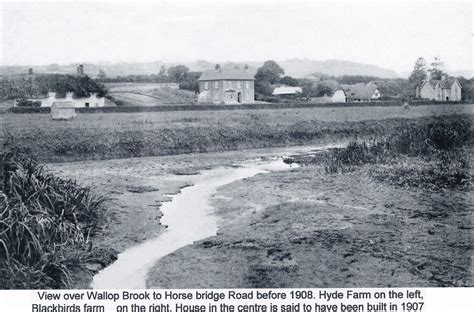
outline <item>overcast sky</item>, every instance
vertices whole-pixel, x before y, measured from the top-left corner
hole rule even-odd
[[[64,64],[77,62],[162,61],[184,62],[204,59],[212,62],[281,60],[291,58],[307,58],[317,60],[340,59],[377,65],[400,72],[410,70],[418,57],[422,56],[429,60],[438,55],[450,70],[472,69],[472,47],[473,41],[472,6],[470,2],[440,3],[421,2],[413,3],[371,3],[361,2],[313,3],[289,1],[255,3],[241,0],[233,2],[202,1],[198,4],[146,3],[137,4],[118,3],[10,3],[1,5],[1,49],[0,60],[2,65],[40,65],[54,63]]]

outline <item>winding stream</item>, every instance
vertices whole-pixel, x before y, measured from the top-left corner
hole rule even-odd
[[[118,256],[118,260],[95,275],[91,286],[96,289],[131,288],[146,288],[146,276],[152,265],[160,258],[178,249],[194,242],[217,234],[217,221],[208,202],[211,196],[219,187],[235,181],[254,176],[260,173],[290,169],[290,165],[286,164],[280,159],[247,163],[239,167],[222,167],[209,170],[191,179],[194,185],[182,189],[180,193],[173,196],[171,201],[163,203],[161,207],[163,214],[161,223],[168,226],[166,230],[157,237],[149,240],[141,244],[126,250]]]
[[[95,289],[106,289],[129,288],[141,289],[146,288],[146,280],[148,272],[157,260],[189,244],[216,235],[218,230],[217,219],[213,213],[213,209],[209,204],[209,200],[213,193],[221,186],[262,173],[287,170],[298,165],[286,164],[282,158],[275,157],[270,159],[244,162],[234,167],[221,167],[204,171],[200,174],[189,178],[193,185],[182,189],[180,193],[172,196],[172,200],[162,204],[161,209],[163,216],[160,222],[168,228],[158,236],[138,245],[128,249],[118,255],[117,261],[100,271],[94,278],[91,286]],[[328,145],[321,147],[308,147],[296,149],[289,149],[282,151],[280,155],[302,154],[309,155],[323,151],[329,148],[342,146],[338,145]]]

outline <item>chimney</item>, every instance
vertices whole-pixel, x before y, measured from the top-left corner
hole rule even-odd
[[[244,66],[244,70],[247,71],[249,70],[249,68],[248,64],[245,64]]]
[[[218,71],[219,71],[221,67],[220,68],[220,64],[216,64],[215,66],[215,70]]]
[[[73,96],[73,92],[66,92],[66,99],[71,99],[72,101]]]
[[[28,74],[31,75],[33,75],[33,68],[29,68],[28,70]]]
[[[442,75],[441,79],[442,81],[446,80],[446,75]]]
[[[84,75],[84,71],[83,64],[80,64],[77,68],[77,73],[79,76],[83,76]]]

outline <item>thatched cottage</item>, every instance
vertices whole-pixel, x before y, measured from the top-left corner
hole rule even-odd
[[[342,87],[345,92],[347,102],[366,102],[380,99],[381,95],[380,91],[378,90],[377,85],[370,83],[365,84],[363,83],[357,83],[353,85],[343,85]]]

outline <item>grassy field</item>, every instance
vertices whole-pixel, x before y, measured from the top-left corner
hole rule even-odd
[[[193,91],[176,89],[162,84],[146,83],[106,83],[105,85],[113,98],[128,106],[150,106],[170,104],[193,103],[195,96]]]
[[[302,145],[360,136],[369,136],[381,134],[388,127],[396,128],[402,126],[401,121],[409,123],[418,117],[452,114],[470,114],[473,110],[474,105],[436,105],[414,107],[409,111],[405,111],[398,107],[364,107],[277,109],[222,111],[190,111],[123,114],[119,113],[80,114],[72,121],[52,121],[49,115],[37,114],[0,114],[0,122],[4,130],[5,139],[23,151],[41,161],[49,162],[83,160],[125,158],[130,157],[167,155],[187,153],[232,150],[261,147]]]

